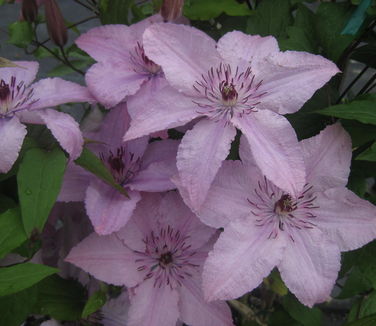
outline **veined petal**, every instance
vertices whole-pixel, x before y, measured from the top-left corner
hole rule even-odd
[[[248,35],[243,33],[239,31],[233,31],[227,33],[222,37],[218,40],[217,49],[222,58],[227,62],[230,62],[235,64],[241,59],[249,62],[253,59],[262,58],[279,51],[277,40],[272,36],[262,37],[258,35]]]
[[[63,181],[58,198],[58,201],[69,202],[74,201],[85,201],[86,191],[88,187],[92,178],[92,175],[81,167],[72,162],[69,162],[65,171]]]
[[[245,293],[251,291],[259,285],[262,281],[281,260],[286,243],[286,239],[284,233],[279,233],[278,238],[268,238],[270,230],[264,226],[260,227],[255,225],[253,220],[238,220],[227,225],[214,246],[214,250],[210,254],[204,265],[203,280],[203,287],[205,296],[208,300],[225,299],[231,299],[239,297]]]
[[[207,119],[203,119],[196,124],[192,130],[187,131],[180,144],[177,157],[177,166],[179,173],[181,185],[188,193],[189,198],[184,199],[193,210],[198,210],[204,201],[208,191],[223,161],[227,156],[230,150],[232,140],[236,137],[236,129],[232,126],[228,124],[225,125],[221,122],[215,122]]]
[[[96,101],[92,96],[87,88],[75,83],[58,78],[45,78],[35,83],[31,86],[34,92],[33,98],[37,100],[29,109],[39,109],[53,107],[62,104],[70,102],[88,102],[92,103]]]
[[[159,141],[155,141],[149,144],[145,153],[143,157],[143,166],[146,167],[151,164],[157,162],[167,161],[171,161],[176,160],[177,151],[180,143],[179,141],[170,139]]]
[[[128,103],[130,114],[132,118],[131,125],[124,137],[124,141],[133,139],[150,134],[157,131],[168,129],[183,125],[187,123],[200,115],[196,110],[195,105],[190,98],[181,94],[166,83],[165,86],[156,93],[154,99],[150,102],[147,97],[144,97],[141,89],[137,96],[133,97],[133,101]],[[145,87],[145,93],[147,90]],[[148,82],[145,86],[149,84]]]
[[[134,34],[130,32],[130,29],[127,25],[107,25],[94,28],[91,29],[77,38],[75,42],[77,46],[86,52],[97,61],[116,60],[121,60],[126,61],[129,56],[129,52],[134,49],[136,41]]]
[[[240,137],[239,154],[240,158],[242,162],[246,164],[248,166],[256,166],[256,163],[253,156],[250,145],[247,139],[244,135],[244,134]]]
[[[239,161],[224,161],[212,184],[205,201],[197,213],[200,219],[206,224],[217,228],[226,226],[229,222],[234,221],[239,218],[244,218],[250,215],[251,206],[247,201],[247,194],[251,193],[257,185],[252,187],[253,183],[258,179],[259,174],[256,170],[256,167],[248,166]],[[248,177],[254,175],[254,177]]]
[[[114,234],[107,236],[100,236],[94,233],[93,233],[73,248],[65,259],[67,261],[77,266],[97,278],[108,283],[120,286],[123,285],[130,286],[134,286],[142,280],[142,274],[137,271],[137,265],[135,261],[137,259],[132,250],[125,246],[119,238]]]
[[[135,208],[137,203],[141,198],[139,192],[127,191],[130,198],[129,199],[115,189],[107,185],[103,182],[99,180],[93,180],[87,189],[85,204],[87,213],[93,225],[96,232],[101,235],[106,235],[111,233],[117,231],[127,223],[131,216]]]
[[[7,173],[11,168],[18,157],[19,153],[21,149],[24,138],[27,134],[26,127],[21,123],[17,117],[14,117],[9,120],[0,118],[0,173]]]
[[[333,188],[317,194],[317,204],[319,207],[314,210],[314,214],[318,217],[314,221],[321,230],[334,242],[338,245],[341,251],[354,250],[368,243],[376,238],[376,207],[366,200],[360,198],[346,188]]]
[[[180,294],[179,307],[181,318],[187,325],[218,326],[233,326],[231,311],[226,302],[213,302],[209,303],[204,300],[202,289],[201,279],[197,277],[193,277],[191,278],[187,278],[181,282],[184,284],[178,289]]]
[[[196,81],[201,80],[201,74],[206,73],[211,67],[215,67],[219,65],[221,59],[216,50],[216,45],[215,41],[203,32],[190,26],[166,23],[162,24],[155,24],[149,27],[145,32],[143,36],[143,42],[146,54],[149,58],[162,67],[167,79],[175,88],[188,94],[192,94],[196,95],[193,86]]]
[[[141,86],[148,78],[146,75],[139,74],[132,70],[122,62],[110,61],[100,62],[93,65],[87,72],[85,76],[86,82],[93,95],[97,100],[108,108],[113,107],[123,101],[126,96],[133,95],[139,90]]]
[[[73,160],[77,159],[80,155],[82,151],[84,142],[82,134],[80,130],[79,124],[68,114],[51,109],[46,109],[38,112],[38,114],[50,130],[61,146],[69,154],[71,159]]]
[[[349,136],[339,123],[327,127],[318,135],[301,141],[300,143],[302,147],[305,163],[308,183],[314,186],[314,191],[323,191],[330,188],[339,187],[345,187],[347,183],[349,174],[352,154],[351,145],[351,140]]]
[[[335,64],[321,56],[303,52],[287,51],[273,54],[264,58],[263,60],[257,60],[252,63],[253,72],[262,83],[258,90],[261,94],[265,92],[261,99],[261,103],[256,106],[260,109],[267,109],[272,110],[281,114],[293,113],[300,109],[305,102],[320,88],[330,80],[332,76],[338,73],[339,71]]]
[[[269,110],[263,110],[241,117],[234,116],[232,120],[235,126],[241,130],[246,137],[250,145],[253,156],[258,166],[267,178],[280,188],[297,197],[305,184],[305,171],[303,155],[295,133],[287,119]]]
[[[292,229],[291,227],[290,232],[294,240],[289,239],[282,261],[278,266],[282,278],[289,290],[297,297],[299,301],[308,306],[311,307],[316,303],[322,302],[328,299],[337,277],[340,266],[340,251],[336,244],[332,243],[319,229]]]
[[[8,85],[10,82],[12,77],[16,77],[16,82],[18,85],[22,80],[27,87],[35,78],[39,68],[39,63],[32,61],[12,61],[19,67],[2,67],[0,71],[0,80],[3,79]]]
[[[175,326],[179,316],[178,305],[178,294],[176,290],[172,290],[170,287],[166,286],[159,287],[154,285],[154,280],[147,280],[134,289],[135,294],[131,298],[131,306],[129,310],[129,317],[127,326]]]

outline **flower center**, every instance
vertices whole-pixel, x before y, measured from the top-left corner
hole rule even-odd
[[[134,52],[130,54],[130,58],[131,62],[135,65],[134,71],[140,74],[157,75],[161,74],[161,67],[148,58],[145,53],[143,46],[142,46],[138,41],[134,51]]]
[[[16,83],[16,77],[12,76],[9,85],[1,78],[0,85],[0,118],[10,117],[13,116],[16,112],[28,109],[32,104],[38,101],[38,99],[33,99],[33,89],[26,87],[23,81],[17,84]]]
[[[261,97],[267,93],[258,91],[263,81],[255,82],[255,76],[252,72],[251,67],[248,67],[242,72],[238,66],[235,71],[228,65],[222,63],[216,68],[211,68],[206,75],[202,75],[201,80],[195,82],[193,86],[198,95],[198,99],[193,102],[200,107],[199,113],[207,116],[211,119],[218,121],[223,120],[228,121],[235,115],[241,117],[245,114],[249,114],[257,111],[256,107],[260,102]]]
[[[258,182],[258,188],[255,188],[247,200],[251,206],[251,214],[256,217],[255,222],[256,226],[268,229],[269,234],[268,238],[276,238],[281,231],[287,232],[291,239],[294,241],[292,233],[292,229],[310,229],[316,226],[312,221],[317,216],[312,213],[314,209],[319,208],[315,204],[316,197],[313,194],[312,190],[313,186],[306,184],[300,196],[294,198],[264,178],[264,180]]]
[[[123,186],[131,180],[139,171],[141,167],[141,159],[138,157],[136,158],[133,153],[126,153],[126,149],[122,146],[117,148],[116,152],[109,151],[106,156],[103,152],[100,154],[100,158],[111,172],[114,178],[119,184]]]
[[[195,264],[194,257],[196,252],[191,249],[190,240],[190,236],[183,236],[180,231],[169,226],[160,228],[158,233],[151,232],[143,241],[145,244],[145,248],[144,252],[135,251],[138,257],[135,263],[141,263],[137,270],[144,274],[144,280],[154,278],[154,286],[160,287],[164,285],[170,286],[172,289],[182,285],[181,282],[187,277],[192,277],[192,273],[196,271],[199,265]]]
[[[296,208],[296,204],[293,204],[292,198],[291,196],[287,194],[283,194],[279,200],[275,203],[274,208],[274,212],[279,215],[285,215],[295,210]]]

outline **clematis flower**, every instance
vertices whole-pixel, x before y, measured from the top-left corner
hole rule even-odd
[[[131,305],[128,312],[127,326],[174,326],[178,320],[192,326],[222,326],[233,325],[230,310],[225,302],[206,303],[204,299],[201,288],[201,268],[212,245],[211,239],[217,231],[202,224],[183,202],[176,192],[169,192],[163,197],[159,194],[145,194],[128,224],[117,232],[107,236],[100,236],[94,233],[85,239],[72,250],[66,259],[99,279],[115,285],[124,285],[129,287]]]
[[[58,200],[63,201],[85,201],[86,210],[96,232],[101,235],[108,234],[118,230],[127,223],[140,198],[140,191],[156,192],[170,190],[176,188],[170,179],[176,172],[176,156],[178,141],[170,140],[157,141],[148,144],[149,137],[145,137],[129,142],[123,142],[122,138],[129,126],[129,117],[126,104],[122,103],[108,113],[99,132],[88,134],[89,138],[97,142],[89,147],[100,157],[118,183],[126,189],[129,199],[113,188],[73,163],[69,164],[65,174],[61,191]]]
[[[40,110],[69,102],[93,102],[94,100],[86,87],[58,78],[47,78],[31,84],[35,77],[38,69],[38,62],[33,62],[15,61],[16,67],[0,68],[0,173],[5,173],[9,171],[17,158],[26,134],[26,127],[21,123],[34,123],[45,124],[49,128],[64,150],[67,151],[72,159],[76,159],[80,155],[83,145],[83,139],[78,124],[70,115],[50,109],[44,110]]]
[[[308,306],[327,300],[335,283],[340,266],[340,252],[357,249],[376,238],[376,207],[369,202],[358,197],[346,188],[351,158],[351,140],[339,123],[326,128],[318,135],[300,142],[303,152],[307,176],[307,183],[298,195],[289,193],[267,180],[254,164],[246,139],[242,137],[240,152],[242,161],[226,161],[219,172],[215,181],[199,214],[202,221],[213,227],[224,227],[224,231],[220,236],[205,264],[203,275],[203,288],[208,300],[236,298],[258,286],[274,267],[277,267],[283,280],[292,293],[304,304]]]
[[[156,22],[163,22],[161,15],[155,15],[131,26],[121,25],[107,25],[94,28],[79,37],[76,41],[77,46],[86,52],[98,62],[91,67],[87,72],[85,77],[88,87],[97,100],[108,108],[113,107],[123,101],[126,97],[137,93],[142,87],[146,86],[152,90],[157,91],[165,82],[161,68],[146,56],[142,42],[142,34],[147,27]]]
[[[227,156],[237,128],[248,138],[256,162],[264,174],[278,186],[290,193],[297,194],[302,190],[305,183],[304,165],[301,158],[296,133],[282,114],[295,112],[321,87],[338,71],[337,67],[331,62],[320,56],[307,53],[290,51],[280,52],[275,38],[246,35],[236,31],[225,34],[217,43],[204,33],[192,27],[165,23],[152,25],[144,32],[143,41],[146,55],[163,69],[166,79],[175,89],[166,87],[155,93],[153,101],[139,97],[137,105],[130,106],[131,126],[124,139],[129,140],[163,129],[173,128],[184,124],[198,117],[203,117],[183,138],[177,155],[177,165],[182,186],[186,188],[187,194],[186,202],[195,210],[199,209],[222,162]]]

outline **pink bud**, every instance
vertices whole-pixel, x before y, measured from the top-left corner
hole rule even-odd
[[[30,22],[34,22],[37,18],[38,14],[38,7],[36,1],[37,0],[23,0],[22,5],[21,11],[23,19]]]
[[[67,33],[67,29],[65,25],[63,16],[57,3],[55,0],[45,0],[45,11],[47,26],[48,31],[51,39],[56,45],[60,46],[64,46],[66,43],[68,38]]]
[[[163,17],[164,21],[174,21],[182,16],[182,11],[184,3],[184,0],[163,0],[162,6],[160,12],[161,16]]]

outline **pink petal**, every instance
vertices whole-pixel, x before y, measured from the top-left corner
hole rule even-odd
[[[127,191],[130,198],[128,199],[117,190],[107,185],[103,182],[99,180],[94,180],[87,189],[85,204],[87,213],[93,225],[96,232],[101,235],[106,235],[111,233],[117,231],[127,223],[135,208],[137,203],[141,198],[139,192]]]
[[[252,67],[257,79],[262,80],[262,84],[258,91],[261,93],[267,92],[260,100],[262,102],[256,106],[260,109],[267,109],[272,110],[281,114],[293,113],[300,109],[307,100],[311,98],[315,91],[323,86],[339,71],[335,64],[319,55],[315,55],[304,52],[287,51],[273,54],[264,58],[264,60],[259,60],[252,63]]]
[[[156,14],[154,15],[149,17],[129,26],[129,30],[132,35],[134,35],[135,38],[141,42],[143,33],[146,29],[147,28],[153,24],[163,22],[163,18],[160,14]]]
[[[238,59],[242,59],[248,62],[255,58],[261,58],[266,57],[273,53],[279,52],[279,48],[276,39],[272,36],[262,37],[258,35],[248,35],[243,33],[239,31],[234,31],[227,33],[222,37],[218,40],[217,49],[222,58],[224,58],[228,62],[232,62],[236,63]]]
[[[50,109],[49,109],[38,112],[39,115],[46,125],[48,129],[50,129],[55,138],[56,138],[63,149],[69,154],[71,159],[73,160],[77,159],[80,155],[82,151],[84,142],[82,134],[80,130],[79,124],[68,114]]]
[[[328,299],[337,277],[340,266],[340,252],[338,247],[332,242],[328,240],[320,230],[316,229],[290,229],[294,240],[288,239],[287,246],[282,260],[278,267],[282,278],[289,290],[297,297],[299,301],[308,306],[311,307],[316,303],[322,302]]]
[[[53,107],[62,104],[70,102],[88,102],[92,103],[96,101],[94,99],[86,87],[81,86],[78,84],[58,78],[46,78],[34,83],[31,87],[33,88],[34,92],[33,98],[38,100],[29,108],[32,109],[39,109]]]
[[[142,169],[131,181],[128,185],[130,188],[140,191],[165,191],[177,188],[170,180],[172,176],[177,174],[176,162],[176,158],[179,142],[174,140],[166,140],[162,141],[157,141],[150,143],[142,159]]]
[[[130,303],[129,297],[127,291],[123,291],[120,296],[117,297],[106,302],[106,303],[101,309],[102,316],[101,323],[105,326],[123,326],[127,324],[128,314]]]
[[[145,31],[143,38],[143,42],[146,53],[149,58],[162,67],[168,81],[180,91],[196,95],[193,86],[196,81],[201,80],[201,74],[205,73],[212,67],[218,66],[221,60],[216,50],[216,44],[214,40],[198,29],[188,26],[166,23],[162,24],[154,24]]]
[[[183,138],[179,147],[177,158],[177,165],[182,187],[186,188],[189,198],[185,200],[190,203],[190,207],[195,210],[199,209],[206,197],[208,191],[223,161],[227,156],[230,150],[232,140],[235,138],[236,132],[235,128],[230,125],[225,125],[221,122],[216,122],[205,119],[198,122],[192,130],[188,131]]]
[[[77,38],[75,42],[77,46],[86,52],[97,61],[116,60],[121,60],[126,61],[129,56],[129,52],[134,49],[136,41],[134,34],[130,32],[130,29],[127,25],[107,25],[93,28],[86,33]]]
[[[97,100],[108,108],[113,107],[123,101],[125,97],[136,93],[140,88],[143,83],[147,80],[147,76],[137,73],[129,68],[131,67],[119,61],[108,61],[106,62],[100,62],[93,65],[87,72],[85,76],[86,82],[93,95]]]
[[[172,290],[169,286],[155,287],[153,280],[147,280],[134,289],[135,295],[131,297],[131,306],[129,310],[129,317],[127,326],[175,326],[179,316],[178,305],[178,294],[176,290]]]
[[[227,225],[225,229],[214,246],[214,250],[209,255],[204,266],[203,279],[203,287],[205,296],[208,300],[225,299],[231,299],[239,297],[257,287],[262,281],[281,260],[286,243],[285,235],[281,232],[276,239],[269,239],[270,230],[264,227],[256,226],[252,220],[238,220]]]
[[[128,140],[133,139],[150,134],[157,131],[168,129],[183,125],[200,115],[196,111],[196,106],[189,97],[184,96],[167,84],[156,93],[152,101],[149,100],[149,95],[145,96],[145,94],[151,87],[150,83],[146,83],[136,96],[132,97],[128,103],[130,114],[132,118],[131,125],[128,131],[124,137],[124,140]]]
[[[38,71],[39,66],[39,62],[29,61],[12,61],[19,67],[2,67],[0,73],[0,79],[4,80],[8,85],[10,82],[12,77],[16,77],[16,85],[23,81],[27,87],[35,78]]]
[[[12,167],[18,156],[21,149],[24,138],[27,134],[26,127],[21,123],[17,117],[13,117],[13,118],[9,120],[4,118],[2,120],[0,117],[0,173],[7,173]]]
[[[71,250],[65,261],[69,262],[84,270],[98,279],[114,285],[119,285],[134,286],[142,280],[142,274],[137,271],[136,257],[133,252],[123,244],[115,234],[107,236],[100,236],[94,233],[93,233]]]
[[[317,193],[317,208],[313,212],[317,217],[313,222],[334,242],[338,245],[341,251],[354,250],[368,243],[376,238],[376,206],[372,205],[369,201],[360,198],[346,188],[333,188],[321,193]]]
[[[345,130],[344,130],[339,123],[326,127],[319,135],[301,141],[300,143],[302,147],[306,168],[307,178],[307,182],[314,186],[314,191],[323,191],[329,188],[346,186],[349,174],[352,154],[351,145],[351,139]]]
[[[179,308],[182,320],[188,325],[217,326],[233,326],[231,311],[227,304],[224,302],[213,302],[209,303],[204,300],[201,283],[201,279],[188,277],[183,280],[183,285],[178,289],[180,294]]]
[[[302,152],[295,133],[287,119],[269,110],[261,110],[263,111],[254,112],[249,115],[245,115],[241,118],[235,116],[232,120],[236,127],[240,129],[246,137],[251,147],[254,159],[264,175],[276,185],[282,189],[293,195],[299,195],[299,193],[305,185],[305,170]]]
[[[247,139],[244,134],[240,136],[239,152],[240,160],[248,166],[256,166],[256,163],[253,156],[250,145]]]
[[[72,162],[69,162],[65,172],[63,181],[58,198],[58,201],[68,202],[75,201],[85,201],[86,191],[88,187],[92,178],[92,175],[81,167]]]
[[[203,246],[207,243],[216,231],[216,229],[209,227],[202,223],[192,211],[186,206],[177,192],[169,192],[164,196],[162,201],[161,201],[158,213],[161,217],[158,219],[166,225],[169,225],[175,229],[180,231],[181,234],[188,235],[190,238],[191,249],[201,248]]]
[[[226,226],[229,222],[234,221],[239,218],[244,218],[250,216],[251,207],[247,200],[247,195],[257,188],[257,183],[254,187],[253,185],[259,177],[259,173],[254,166],[248,166],[239,161],[224,161],[212,184],[205,201],[197,213],[201,221],[208,225],[218,228]]]

